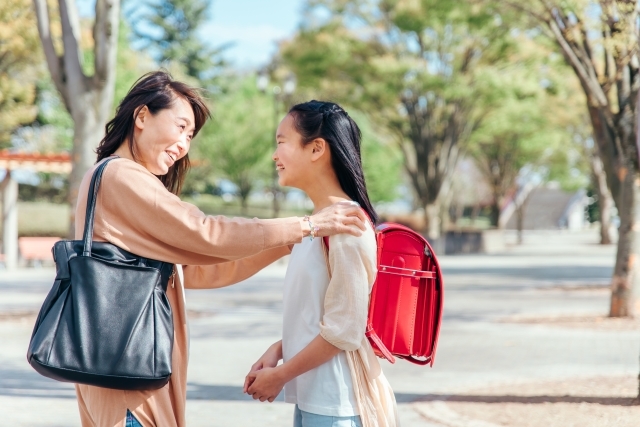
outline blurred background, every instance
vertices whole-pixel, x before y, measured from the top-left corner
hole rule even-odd
[[[36,377],[20,359],[32,321],[53,277],[50,247],[73,228],[72,212],[80,179],[95,160],[95,149],[120,100],[141,74],[164,67],[176,78],[202,88],[214,115],[191,145],[192,168],[181,197],[208,214],[267,218],[306,215],[313,206],[299,190],[279,187],[272,159],[275,129],[291,105],[312,99],[331,100],[344,106],[363,131],[362,156],[369,194],[383,220],[403,223],[425,234],[442,260],[448,292],[441,353],[434,369],[388,366],[407,426],[637,426],[638,365],[637,309],[640,193],[637,104],[639,84],[638,1],[582,0],[234,0],[8,0],[0,3],[0,190],[2,194],[2,250],[0,256],[0,335],[5,340],[0,355],[7,369],[0,369],[0,413],[49,401],[50,419],[37,414],[14,415],[13,425],[71,425],[77,422],[69,389]],[[243,363],[230,359],[214,369],[196,352],[193,375],[211,386],[190,382],[190,425],[287,425],[286,409],[273,410],[273,421],[264,421],[271,410],[242,411],[246,402],[230,372],[241,376],[262,349],[248,346],[254,339],[277,339],[283,262],[232,290],[204,291],[193,298],[194,347],[235,349],[245,354]],[[210,330],[230,327],[238,334],[217,335]],[[256,323],[267,328],[254,337]]]

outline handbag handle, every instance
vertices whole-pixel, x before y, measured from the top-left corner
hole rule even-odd
[[[83,252],[82,256],[90,256],[91,254],[93,236],[95,211],[97,199],[97,194],[105,167],[109,162],[118,157],[112,157],[107,159],[98,166],[93,175],[90,183],[86,208],[83,241]]]

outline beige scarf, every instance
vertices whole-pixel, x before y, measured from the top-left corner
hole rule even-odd
[[[396,400],[392,389],[381,369],[380,364],[367,338],[363,337],[362,346],[356,351],[345,351],[351,375],[357,404],[363,427],[399,427]],[[323,238],[322,245],[330,281],[332,276],[328,255],[328,251]]]

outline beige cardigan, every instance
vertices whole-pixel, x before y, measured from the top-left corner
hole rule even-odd
[[[194,206],[184,202],[166,190],[160,181],[141,165],[126,159],[117,159],[110,162],[105,170],[98,194],[94,233],[94,240],[109,242],[138,255],[176,264],[184,264],[184,286],[177,275],[174,285],[168,285],[167,294],[173,311],[174,329],[174,344],[172,358],[172,375],[168,384],[159,390],[145,391],[123,391],[76,384],[76,393],[83,427],[124,427],[127,408],[145,426],[178,427],[185,426],[185,415],[188,350],[187,322],[183,288],[209,288],[225,286],[245,279],[290,251],[289,246],[302,240],[302,220],[298,218],[267,220],[232,219],[205,215]],[[75,238],[82,238],[88,189],[94,167],[85,175],[79,191],[76,213]]]
[[[324,306],[324,314],[320,324],[321,330],[320,335],[331,344],[345,351],[352,379],[358,410],[364,427],[399,427],[395,396],[387,380],[382,372],[380,364],[365,334],[370,292],[376,276],[377,265],[376,261],[377,251],[375,234],[370,224],[367,223],[367,231],[360,237],[345,235],[338,235],[330,238],[328,255],[324,246],[330,280],[325,297]]]

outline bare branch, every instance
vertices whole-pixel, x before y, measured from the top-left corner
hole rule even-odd
[[[118,21],[120,5],[120,0],[97,0],[95,8],[96,16],[93,30],[93,34],[95,43],[95,70],[94,83],[100,87],[115,78],[115,72],[118,32]]]
[[[64,61],[64,80],[72,81],[74,83],[66,86],[68,91],[78,90],[82,90],[86,78],[82,70],[82,53],[79,42],[81,37],[79,19],[76,5],[74,0],[59,0],[60,18],[61,19],[63,43],[64,49],[63,55]],[[69,93],[70,98],[76,95],[72,93]]]
[[[68,99],[67,88],[63,76],[63,59],[57,55],[55,49],[51,32],[51,24],[47,2],[46,0],[34,0],[34,7],[36,15],[38,28],[39,33],[48,68],[50,72],[53,82],[60,93],[66,105],[68,106]]]
[[[547,17],[537,12],[530,8],[525,6],[518,1],[500,0],[500,2],[510,7],[523,12],[528,16],[532,16],[541,22],[545,22],[549,19]]]
[[[555,21],[548,21],[547,24],[553,33],[565,57],[569,63],[576,72],[583,85],[588,91],[591,96],[599,105],[604,106],[608,105],[608,100],[597,80],[595,82],[589,75],[589,71],[585,69],[584,64],[581,62],[576,53],[569,44]]]

